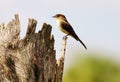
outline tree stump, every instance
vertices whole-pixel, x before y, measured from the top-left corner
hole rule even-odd
[[[64,64],[65,48],[62,52],[61,56],[57,61],[56,58],[56,52],[54,49],[54,38],[52,34],[51,36],[51,29],[52,29],[51,25],[44,23],[41,30],[37,33],[35,33],[37,22],[35,19],[29,19],[28,24],[27,31],[25,37],[22,39],[20,39],[20,23],[19,19],[18,14],[16,14],[14,19],[8,23],[7,27],[3,24],[0,25],[0,82],[62,82],[62,80]],[[63,49],[66,45],[67,44],[63,44]],[[64,40],[63,43],[66,41],[65,37],[63,40]]]

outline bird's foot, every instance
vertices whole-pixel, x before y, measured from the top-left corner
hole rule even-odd
[[[66,35],[62,38],[67,39],[68,37],[67,36],[69,35]]]

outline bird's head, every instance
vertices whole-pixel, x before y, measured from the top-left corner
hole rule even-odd
[[[55,14],[57,15],[53,16],[53,18],[60,20],[65,20],[67,18],[62,14]]]

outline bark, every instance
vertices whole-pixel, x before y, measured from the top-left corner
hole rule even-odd
[[[56,58],[56,52],[54,48],[54,38],[52,34],[51,36],[51,32],[52,28],[51,25],[44,23],[41,30],[37,33],[35,33],[37,22],[35,19],[29,19],[28,24],[27,31],[25,37],[22,39],[20,39],[20,23],[18,15],[16,14],[14,19],[8,23],[7,27],[3,24],[0,25],[0,82],[62,82],[63,71],[64,67],[64,61],[66,44],[66,40],[64,37],[63,42],[63,48],[61,56],[57,61]]]

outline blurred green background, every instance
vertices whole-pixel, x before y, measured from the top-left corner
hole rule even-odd
[[[107,57],[104,57],[102,53],[101,55],[103,56],[98,56],[98,54],[96,53],[91,53],[86,55],[82,55],[79,57],[73,58],[76,60],[71,60],[72,64],[70,64],[70,66],[64,70],[63,81],[64,82],[120,82],[120,67],[118,62]]]

